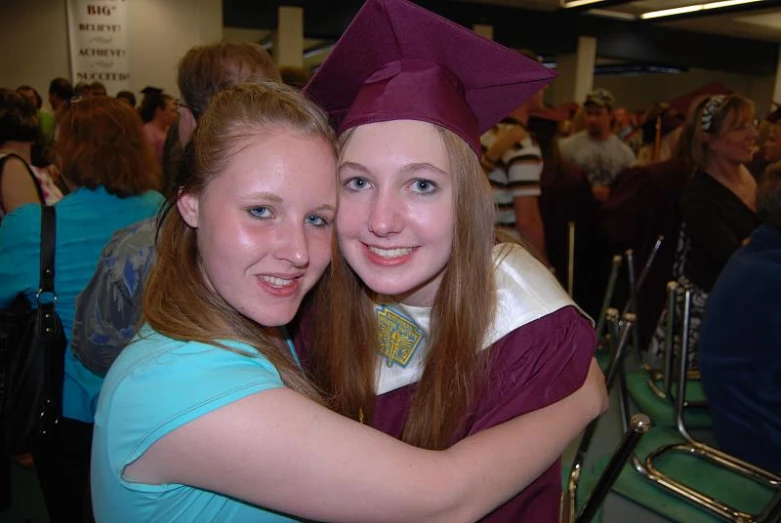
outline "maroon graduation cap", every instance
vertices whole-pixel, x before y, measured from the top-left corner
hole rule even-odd
[[[480,155],[480,136],[551,80],[556,73],[537,62],[405,0],[367,0],[337,43],[332,52],[303,90],[329,113],[332,123],[339,133],[363,124],[402,119],[426,121],[447,128],[461,137]]]

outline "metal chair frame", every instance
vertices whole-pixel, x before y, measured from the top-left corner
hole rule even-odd
[[[577,498],[579,482],[582,472],[586,454],[589,448],[598,424],[599,418],[592,421],[586,428],[579,444],[571,469],[566,490],[562,495],[561,523],[586,523],[592,520],[642,437],[650,428],[652,424],[649,418],[642,414],[635,414],[629,423],[620,443],[580,512],[577,512]],[[622,365],[626,347],[634,321],[634,315],[630,313],[626,315],[621,335],[612,338],[613,347],[611,364],[606,379],[606,386],[609,392],[617,378]],[[609,309],[607,314],[612,318],[618,316],[617,309]]]
[[[648,386],[655,396],[661,400],[676,401],[673,392],[674,352],[673,342],[675,331],[675,317],[676,303],[679,284],[673,280],[667,283],[667,309],[668,313],[666,327],[663,370],[654,369],[647,365],[643,367],[649,374],[647,381]],[[708,408],[708,401],[689,401],[684,398],[683,408]],[[687,379],[699,379],[699,372],[695,374],[687,370]],[[657,385],[658,381],[662,381],[662,389]]]
[[[684,314],[681,337],[680,371],[674,405],[675,409],[676,426],[684,441],[663,446],[651,453],[641,462],[634,453],[630,458],[634,469],[649,481],[677,496],[708,511],[725,520],[740,523],[776,523],[781,520],[781,477],[705,444],[694,438],[686,427],[684,416],[686,386],[688,379],[688,359],[691,301],[691,291],[687,289],[684,295]],[[749,514],[721,502],[693,488],[662,473],[655,465],[655,460],[669,452],[687,453],[704,459],[753,481],[766,485],[778,491],[772,502],[759,514]],[[621,398],[621,409],[623,424],[629,424],[629,401],[624,373],[619,382]],[[673,354],[671,335],[668,339],[665,349],[665,370],[671,370]],[[668,314],[668,334],[674,332],[674,314]],[[671,392],[672,386],[666,381],[666,397],[672,400]],[[674,300],[676,288],[668,284],[670,295]]]

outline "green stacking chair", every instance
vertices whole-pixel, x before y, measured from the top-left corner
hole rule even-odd
[[[651,426],[650,418],[642,414],[636,414],[632,419],[619,445],[606,464],[599,476],[591,475],[582,476],[584,461],[600,419],[596,419],[587,426],[581,439],[572,465],[568,474],[565,478],[565,487],[562,498],[560,523],[588,523],[597,516],[600,508],[616,479],[642,437]],[[607,390],[611,390],[621,369],[629,334],[633,325],[634,315],[630,313],[626,315],[620,335],[612,338],[612,357],[606,379]],[[580,502],[578,492],[581,486],[590,493],[586,501]],[[607,313],[612,323],[615,323],[618,313],[617,309],[609,309]]]
[[[675,311],[676,296],[680,289],[676,282],[669,282],[667,286],[667,311],[666,336],[664,348],[664,369],[654,369],[642,362],[642,356],[638,353],[638,358],[641,362],[641,368],[627,373],[626,384],[629,394],[640,410],[650,416],[656,426],[675,427],[677,422],[675,414],[676,390],[673,385],[675,380],[673,363],[674,357],[673,342],[676,324]],[[695,429],[707,429],[712,427],[712,419],[707,408],[707,401],[699,378],[694,380],[691,372],[687,372],[686,396],[683,405],[685,418],[689,427]]]
[[[676,383],[674,399],[675,428],[656,426],[648,431],[614,484],[614,491],[674,521],[693,523],[720,521],[778,523],[781,519],[781,477],[741,460],[703,443],[692,436],[684,416],[687,382],[691,300],[691,292],[686,290],[684,296],[684,313],[681,336],[682,344],[681,353],[678,359],[680,380]],[[627,424],[630,414],[626,381],[619,379],[619,390],[621,397],[622,418]],[[607,466],[605,459],[594,468],[598,472]],[[672,365],[666,362],[667,371],[671,371]]]

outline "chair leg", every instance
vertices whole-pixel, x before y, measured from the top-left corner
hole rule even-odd
[[[611,269],[608,281],[599,315],[597,319],[596,333],[601,342],[604,335],[605,320],[607,311],[614,296],[615,288],[622,259],[620,255],[614,255],[612,261]]]
[[[569,522],[574,522],[577,500],[577,491],[584,461],[599,422],[599,417],[590,423],[586,428],[581,439],[571,468],[566,490],[562,498],[562,519]],[[620,340],[615,348],[606,380],[606,389],[610,391],[623,364],[627,344],[633,325],[634,315],[628,312],[620,334]],[[613,322],[611,313],[611,327]],[[615,336],[610,339],[615,340]]]
[[[607,466],[599,478],[585,505],[576,518],[574,523],[589,523],[593,518],[604,501],[627,461],[633,454],[642,436],[646,434],[652,425],[650,418],[643,414],[637,414],[631,419],[630,429],[626,433],[619,446],[612,456]]]

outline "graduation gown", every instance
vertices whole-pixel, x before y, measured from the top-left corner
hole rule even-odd
[[[463,431],[456,440],[561,400],[579,388],[585,380],[596,343],[596,338],[591,322],[575,305],[548,270],[520,246],[503,244],[495,248],[497,293],[497,312],[488,332],[484,350],[490,350],[488,382],[466,416]],[[413,328],[406,324],[400,332],[403,338],[419,341],[411,352],[409,343],[404,350],[383,348],[378,356],[377,399],[372,426],[398,439],[401,437],[426,355],[426,341],[429,325],[430,309],[379,300],[378,313],[398,315],[413,323]],[[481,520],[496,523],[527,521],[537,523],[558,522],[561,491],[561,463],[558,459],[552,466],[522,492]],[[384,328],[380,314],[380,332],[392,330]]]

